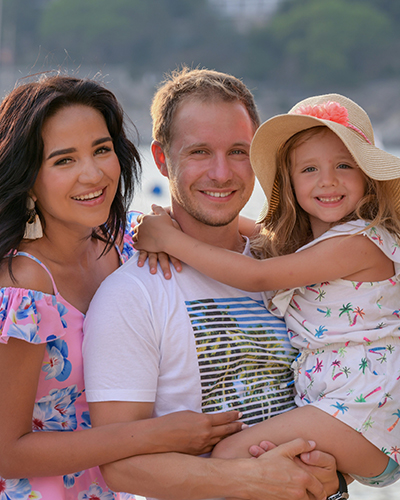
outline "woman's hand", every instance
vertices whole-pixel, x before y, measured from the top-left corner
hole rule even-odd
[[[169,440],[164,451],[174,451],[194,455],[198,455],[210,452],[217,443],[226,437],[241,430],[247,426],[238,420],[243,415],[237,411],[233,411],[209,414],[198,413],[190,411],[180,411],[163,416],[158,418],[164,420],[165,424],[165,432],[161,433]]]

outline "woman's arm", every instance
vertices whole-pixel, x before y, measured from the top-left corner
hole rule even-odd
[[[248,291],[263,291],[297,287],[340,278],[355,280],[373,281],[393,276],[393,266],[376,245],[363,236],[339,236],[319,243],[305,250],[292,254],[265,260],[259,260],[201,242],[174,228],[169,217],[161,209],[157,209],[158,215],[143,217],[142,221],[135,229],[135,248],[158,252],[165,251],[210,277],[231,286]]]
[[[234,421],[239,417],[238,411],[222,414],[216,419],[209,416],[188,412],[182,412],[155,419],[106,425],[91,429],[73,432],[32,432],[32,417],[39,376],[45,350],[45,344],[35,345],[21,340],[10,338],[7,344],[0,344],[0,476],[7,478],[15,478],[58,475],[68,474],[138,454],[172,451],[191,453],[202,453],[209,450],[212,443],[218,442],[223,436],[241,429],[242,424]]]

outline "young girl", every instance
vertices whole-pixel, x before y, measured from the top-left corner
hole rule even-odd
[[[214,456],[224,457],[247,456],[248,445],[267,439],[278,444],[297,437],[315,440],[319,449],[332,453],[336,458],[339,470],[353,475],[369,484],[386,485],[399,478],[400,428],[397,424],[400,418],[400,311],[400,255],[398,235],[400,231],[400,159],[375,147],[372,127],[366,112],[352,101],[340,95],[333,94],[309,98],[296,105],[288,114],[275,117],[263,124],[257,132],[251,147],[251,161],[268,201],[261,215],[262,231],[254,245],[254,252],[267,260],[257,260],[196,241],[176,229],[161,209],[156,209],[158,216],[148,216],[136,229],[137,248],[153,251],[165,251],[215,279],[235,287],[251,291],[280,290],[265,297],[272,312],[285,318],[292,343],[301,353],[294,364],[297,409],[259,424],[223,441],[214,449]]]

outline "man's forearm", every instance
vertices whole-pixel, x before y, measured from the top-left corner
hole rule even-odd
[[[320,482],[313,476],[296,465],[292,459],[301,453],[310,451],[314,447],[301,440],[296,440],[280,446],[256,459],[234,459],[228,460],[196,457],[175,453],[146,455],[134,457],[103,466],[102,473],[110,489],[166,500],[196,500],[223,497],[234,497],[246,500],[307,500],[311,499],[322,500],[326,498],[325,492]]]
[[[232,467],[228,467],[228,461],[202,458],[175,453],[144,455],[131,458],[103,466],[102,470],[103,476],[109,487],[115,491],[122,491],[139,495],[158,498],[164,500],[197,500],[208,498],[223,497],[227,495],[233,496],[233,487],[234,479],[231,472]]]

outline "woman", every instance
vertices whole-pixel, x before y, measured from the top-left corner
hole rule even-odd
[[[0,381],[0,498],[35,499],[134,498],[130,495],[120,496],[107,489],[97,466],[137,454],[171,451],[198,454],[206,452],[224,436],[239,429],[240,423],[229,423],[238,418],[237,411],[214,417],[185,412],[152,420],[107,426],[91,429],[83,382],[81,347],[83,320],[92,297],[101,282],[134,252],[130,236],[130,221],[126,224],[126,210],[132,199],[134,185],[140,175],[140,159],[136,148],[126,137],[122,110],[113,94],[97,82],[56,75],[18,86],[0,104],[0,236]]]

